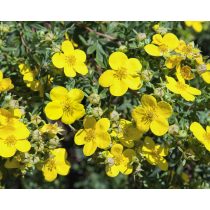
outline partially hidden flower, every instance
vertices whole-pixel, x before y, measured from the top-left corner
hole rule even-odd
[[[172,109],[171,105],[164,101],[157,102],[156,100],[153,96],[144,94],[141,99],[141,105],[137,107],[132,110],[132,116],[136,123],[139,130],[143,132],[147,132],[150,128],[155,135],[160,136],[164,135],[167,132],[169,128],[168,118],[172,115]]]
[[[95,153],[95,152],[97,148],[104,149],[108,148],[109,147],[111,142],[111,138],[108,132],[108,130],[110,126],[110,121],[106,118],[101,118],[100,120],[96,121],[94,117],[86,117],[83,122],[84,128],[85,129],[80,129],[76,134],[74,138],[74,141],[76,145],[84,145],[83,150],[84,155],[86,156],[90,156]]]
[[[84,51],[78,49],[74,49],[74,47],[71,41],[67,40],[66,40],[62,42],[61,48],[62,52],[56,53],[53,55],[52,60],[54,66],[58,68],[63,69],[64,67],[64,74],[68,77],[75,77],[76,75],[76,73],[78,73],[82,75],[86,75],[88,73],[88,69],[85,63],[86,59],[86,55]]]
[[[82,90],[78,89],[72,89],[69,91],[65,88],[61,86],[55,86],[50,92],[50,97],[52,101],[47,104],[44,110],[47,117],[52,120],[57,120],[61,118],[61,121],[66,124],[71,124],[73,123],[84,116],[85,112],[84,106],[81,103],[84,97],[84,94]]]
[[[61,127],[60,128],[57,122],[53,124],[45,124],[41,127],[40,132],[43,133],[47,133],[53,136],[61,133],[64,131]]]
[[[135,58],[132,58],[128,59],[128,58],[124,53],[120,52],[115,52],[110,55],[109,60],[109,64],[111,68],[110,70],[106,70],[104,73],[103,72],[99,79],[99,84],[103,87],[109,87],[110,89],[110,93],[114,96],[121,96],[125,94],[127,92],[128,88],[132,90],[136,90],[140,89],[142,85],[142,81],[140,80],[140,76],[139,74],[142,68],[142,66],[139,60]]]
[[[113,137],[117,137],[120,141],[123,146],[130,148],[134,147],[134,143],[140,139],[143,134],[132,122],[124,119],[120,119],[118,127],[117,127],[113,130],[111,134]]]
[[[3,78],[3,73],[4,72],[0,71],[0,93],[6,91],[10,90],[14,88],[14,84],[13,86],[12,82],[10,78]]]
[[[177,74],[178,81],[177,82],[174,78],[167,76],[166,77],[167,82],[166,87],[171,91],[176,94],[178,94],[182,96],[186,101],[194,101],[195,99],[195,95],[201,95],[201,91],[199,89],[192,87],[185,83],[185,81],[181,75],[179,74]]]
[[[197,122],[193,122],[190,126],[190,129],[195,137],[197,138],[199,142],[203,144],[208,151],[210,151],[210,126],[206,126],[206,131],[201,125],[201,124]]]
[[[65,149],[63,148],[58,148],[50,151],[50,156],[45,163],[42,168],[42,170],[44,177],[46,181],[51,182],[55,180],[56,179],[58,174],[64,176],[65,176],[68,174],[71,167],[70,163],[66,160],[67,158],[67,153]]]
[[[174,50],[179,45],[179,41],[177,37],[172,33],[167,33],[163,36],[159,34],[152,35],[154,36],[152,38],[153,40],[151,44],[147,44],[144,48],[146,52],[150,55],[155,56],[159,56],[168,55],[168,53]]]
[[[182,76],[183,78],[183,79],[187,80],[191,80],[196,76],[192,73],[191,68],[191,67],[187,65],[184,66],[178,65],[176,69],[177,73],[178,74]]]
[[[202,66],[202,69],[200,73],[199,71],[200,75],[204,81],[208,84],[210,84],[210,63],[206,63],[208,64],[203,64],[199,65]]]
[[[107,154],[105,154],[106,160],[105,159],[106,165],[106,169],[105,167],[106,173],[107,175],[111,177],[115,177],[120,173],[127,175],[131,174],[133,172],[133,168],[132,164],[134,159],[136,155],[135,151],[131,149],[127,149],[123,150],[123,146],[120,144],[114,144],[111,149],[109,153],[109,151],[104,152]]]
[[[203,28],[202,23],[201,21],[185,21],[185,25],[188,27],[192,27],[195,31],[199,33],[200,32],[201,32]]]
[[[151,165],[157,165],[160,169],[164,171],[168,170],[168,164],[165,158],[164,157],[168,155],[168,148],[164,147],[160,145],[156,144],[155,143],[151,138],[147,136],[144,140],[144,143],[141,150],[142,154]]]

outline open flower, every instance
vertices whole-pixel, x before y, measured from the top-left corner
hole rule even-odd
[[[108,150],[105,155],[106,159],[106,174],[111,177],[116,177],[120,172],[125,175],[128,175],[132,173],[133,169],[132,163],[134,158],[136,155],[134,150],[130,149],[125,149],[123,152],[123,146],[120,144],[114,144],[112,147],[110,153]]]
[[[146,132],[150,129],[155,135],[160,136],[164,135],[168,130],[169,128],[168,119],[171,115],[173,111],[172,112],[172,107],[167,102],[161,101],[157,103],[156,99],[153,96],[144,94],[141,99],[141,106],[135,107],[132,111],[132,116],[136,123],[139,130],[143,131],[141,132]]]
[[[54,181],[57,177],[57,174],[64,176],[68,174],[71,166],[69,162],[66,160],[67,156],[67,153],[65,149],[63,148],[59,148],[57,149],[51,150],[51,153],[49,158],[43,166],[42,169],[43,174],[46,181],[50,182]]]
[[[178,75],[179,73],[180,77],[181,75],[183,79],[187,80],[191,80],[195,77],[191,70],[191,67],[186,65],[184,66],[179,65],[176,69]]]
[[[168,164],[164,157],[167,156],[168,152],[168,150],[167,148],[160,145],[155,144],[151,137],[147,137],[149,136],[145,137],[145,138],[143,146],[141,150],[142,154],[151,165],[157,165],[160,169],[165,171],[168,170]]]
[[[201,32],[203,28],[202,25],[201,21],[185,21],[186,26],[188,27],[192,27],[195,31],[199,33],[200,32]]]
[[[47,133],[53,136],[59,134],[61,134],[64,130],[60,127],[59,126],[57,122],[53,124],[45,124],[41,127],[40,132],[43,133]]]
[[[75,144],[78,145],[84,145],[83,150],[84,155],[86,156],[90,156],[96,151],[97,147],[103,149],[104,149],[108,148],[111,142],[111,138],[108,132],[107,132],[110,126],[110,121],[106,118],[101,118],[97,123],[94,117],[86,117],[83,122],[84,128],[85,129],[80,129],[76,134],[74,138]]]
[[[210,150],[210,126],[208,126],[207,125],[206,130],[197,122],[193,122],[190,127],[190,129],[193,133],[193,134],[205,147],[209,152]]]
[[[82,75],[86,75],[88,73],[88,69],[84,62],[86,61],[86,55],[84,51],[77,49],[75,50],[71,41],[67,40],[66,40],[62,42],[61,49],[63,52],[59,53],[55,53],[52,58],[52,61],[55,67],[60,68],[64,68],[64,74],[68,77],[74,77],[76,76],[76,72]]]
[[[138,59],[134,58],[132,58],[128,59],[128,58],[124,53],[120,52],[115,52],[110,55],[109,60],[109,65],[110,65],[112,69],[111,70],[107,70],[100,76],[99,80],[99,84],[103,87],[110,87],[110,93],[115,96],[121,96],[125,94],[129,88],[133,90],[137,90],[142,87],[142,82],[141,82],[139,73],[140,73],[142,66]]]
[[[50,97],[52,101],[47,104],[44,110],[46,114],[47,117],[52,120],[57,120],[61,118],[61,121],[66,124],[71,124],[75,122],[75,120],[77,120],[84,116],[85,112],[84,106],[81,103],[84,97],[84,92],[79,89],[72,89],[69,91],[65,88],[61,86],[55,86],[50,92]]]
[[[171,55],[171,56],[167,58],[165,62],[165,66],[169,69],[173,69],[175,67],[179,66],[181,62],[183,59],[181,56],[177,55]]]
[[[0,156],[7,158],[8,157],[12,157],[16,152],[16,150],[18,150],[22,152],[27,152],[29,151],[31,147],[30,142],[26,139],[29,137],[30,133],[26,126],[23,123],[16,120],[13,124],[9,125],[11,124],[5,125],[0,127]]]
[[[132,122],[124,119],[120,119],[119,126],[112,131],[111,135],[118,138],[123,145],[124,146],[130,148],[134,147],[134,142],[140,139],[143,134]]]
[[[182,76],[178,73],[177,76],[178,80],[177,82],[174,78],[167,76],[166,77],[167,82],[166,86],[169,90],[176,94],[180,94],[185,100],[189,101],[193,101],[195,100],[195,96],[193,95],[201,95],[201,91],[196,88],[190,86],[185,83],[185,81]]]
[[[0,93],[4,91],[6,91],[10,90],[14,88],[14,84],[13,86],[12,82],[10,78],[3,78],[3,73],[4,72],[0,71]]]
[[[170,33],[166,33],[163,37],[159,34],[157,34],[153,35],[153,39],[152,44],[147,44],[144,48],[146,52],[150,55],[155,56],[161,56],[166,55],[170,52],[174,50],[179,44],[179,41],[175,34]]]

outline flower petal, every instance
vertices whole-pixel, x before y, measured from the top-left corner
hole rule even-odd
[[[167,161],[163,158],[159,158],[158,160],[157,158],[157,164],[160,169],[164,171],[167,171],[168,169],[168,165]]]
[[[77,49],[75,51],[74,49],[74,54],[76,58],[77,61],[81,63],[84,63],[86,60],[86,55],[84,51]]]
[[[190,129],[195,137],[202,143],[206,142],[205,141],[206,132],[204,128],[197,122],[193,122],[190,126]]]
[[[59,68],[63,68],[64,66],[65,61],[65,57],[63,53],[55,53],[52,58],[52,62],[55,67]]]
[[[181,92],[181,96],[187,101],[194,101],[195,99],[195,97],[191,94],[185,91],[186,92]]]
[[[82,75],[86,75],[88,73],[88,69],[86,65],[83,63],[78,63],[74,66],[74,70],[78,73]]]
[[[171,105],[166,102],[162,101],[160,101],[159,103],[158,101],[157,107],[157,111],[158,115],[160,115],[165,118],[169,118],[172,114],[173,113],[173,109],[172,109]]]
[[[64,53],[64,55],[70,55],[74,52],[74,48],[72,43],[68,40],[66,40],[62,42],[62,44],[61,48]]]
[[[109,58],[109,65],[110,65],[112,69],[117,70],[125,66],[127,61],[128,61],[128,59],[126,55],[124,53],[120,52],[115,52],[111,54]]]
[[[74,137],[74,141],[76,145],[83,145],[87,142],[85,141],[86,135],[86,131],[84,129],[80,129],[75,135]]]
[[[95,153],[95,152],[97,148],[97,144],[93,141],[89,141],[91,142],[86,143],[83,148],[83,152],[85,156],[90,156]]]
[[[65,65],[64,68],[64,74],[68,77],[75,77],[76,75],[76,73],[72,66],[68,65]]]
[[[94,117],[88,117],[90,116],[84,118],[86,119],[83,120],[83,124],[85,129],[94,128],[95,128],[96,122],[96,121]]]
[[[145,46],[144,49],[149,55],[156,56],[162,56],[162,54],[159,48],[159,47],[156,46],[152,44],[149,44]]]
[[[192,87],[188,86],[187,89],[188,93],[195,95],[201,95],[201,91],[199,89]]]
[[[123,146],[120,144],[114,144],[111,149],[111,154],[115,155],[113,156],[118,156],[122,154],[123,150]]]
[[[168,33],[164,35],[163,38],[163,43],[168,46],[169,49],[172,50],[173,50],[178,47],[179,43],[179,41],[177,37],[175,37],[177,36],[171,33]]]
[[[157,102],[155,98],[156,97],[154,97],[150,95],[144,94],[141,98],[141,103],[143,107],[148,107],[155,108],[157,106]]]
[[[101,131],[103,132],[108,130],[110,127],[110,122],[108,118],[101,118],[96,124],[96,130]]]
[[[68,96],[70,99],[79,103],[83,100],[84,96],[84,92],[82,90],[75,88],[71,89],[68,93]]]
[[[122,80],[115,79],[110,87],[110,93],[114,96],[121,96],[125,94],[127,92],[128,88],[127,84]]]
[[[50,170],[46,167],[44,165],[42,169],[44,177],[46,181],[50,182],[54,181],[57,177],[57,171],[54,169]]]
[[[106,71],[102,73],[99,79],[99,84],[103,87],[108,87],[112,85],[114,77],[113,76],[115,71],[111,70],[106,70]]]
[[[54,102],[49,102],[46,106],[44,110],[47,117],[52,120],[58,120],[63,115],[63,111],[62,107],[60,103],[56,101],[52,101]]]
[[[142,149],[143,152],[152,152],[154,150],[155,146],[155,144],[153,140],[151,140],[153,139],[148,136],[146,136],[144,140],[144,143]]]
[[[67,89],[61,86],[57,86],[53,88],[50,92],[50,97],[52,101],[57,100],[61,101],[65,99],[67,95],[68,91]]]
[[[112,166],[107,165],[105,169],[106,170],[106,174],[110,177],[115,177],[119,174],[119,170],[117,166],[116,165],[112,165]]]
[[[4,143],[4,141],[0,140],[0,156],[1,156],[5,158],[11,157],[15,155],[16,151],[16,149],[14,145],[9,146],[9,145]]]
[[[167,120],[163,118],[162,118],[159,116],[158,118],[151,122],[150,127],[151,130],[155,135],[160,136],[164,135],[168,130],[169,129],[169,125]]]
[[[128,60],[128,65],[127,63],[128,67],[128,72],[131,74],[135,74],[140,72],[142,68],[142,66],[139,60],[135,58],[131,58],[129,59]]]
[[[206,83],[210,84],[210,71],[206,72],[202,74],[201,75],[201,76]]]
[[[31,145],[29,141],[27,140],[21,140],[17,141],[15,145],[16,149],[22,152],[27,152],[31,149]]]
[[[142,83],[139,76],[134,76],[128,75],[125,80],[124,80],[128,87],[133,90],[137,90],[141,88],[142,87]]]
[[[96,132],[96,136],[95,140],[96,142],[98,147],[102,149],[105,149],[109,147],[111,142],[111,138],[109,134],[106,132]]]

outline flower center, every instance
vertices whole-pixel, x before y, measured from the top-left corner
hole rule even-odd
[[[56,170],[56,164],[54,158],[53,158],[49,160],[48,161],[46,165],[47,169],[50,171],[54,170],[55,168]]]
[[[122,159],[121,155],[119,156],[115,156],[114,159],[114,164],[118,166],[122,164]]]
[[[156,116],[154,112],[154,110],[152,110],[148,109],[150,110],[145,110],[144,116],[142,118],[142,122],[143,120],[144,124],[149,124],[153,121]]]
[[[63,103],[63,112],[68,116],[73,114],[73,109],[72,102],[71,101],[67,99],[67,101],[66,99]]]
[[[160,51],[163,53],[168,51],[168,47],[164,44],[163,44],[159,46]]]
[[[15,145],[17,140],[16,139],[14,136],[11,136],[7,137],[4,141],[4,143],[8,146],[14,146]]]
[[[127,76],[127,70],[125,68],[121,68],[115,72],[114,77],[118,79],[119,80],[125,79]]]
[[[75,56],[71,55],[67,56],[65,58],[65,63],[69,66],[74,66],[76,62],[76,60]]]
[[[86,131],[85,141],[88,142],[94,141],[95,137],[95,133],[93,129],[88,129],[84,130]]]

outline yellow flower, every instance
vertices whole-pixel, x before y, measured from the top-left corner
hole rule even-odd
[[[16,152],[16,150],[18,150],[22,152],[27,152],[29,151],[31,147],[30,142],[26,139],[29,137],[30,133],[26,126],[21,122],[17,121],[16,121],[12,123],[14,124],[10,124],[3,126],[0,127],[0,156],[7,158],[8,157],[12,157]]]
[[[3,78],[3,73],[4,72],[0,71],[0,93],[4,91],[6,91],[10,90],[14,88],[14,84],[13,86],[12,82],[10,78]]]
[[[142,153],[144,157],[145,155],[146,160],[152,165],[157,165],[160,169],[165,171],[168,170],[168,164],[166,160],[164,158],[168,153],[168,149],[160,145],[155,144],[151,137],[147,137],[149,136],[145,137],[144,143],[142,149]]]
[[[84,97],[84,92],[79,89],[72,89],[69,91],[65,88],[61,86],[58,86],[53,88],[50,92],[50,97],[52,101],[47,104],[44,110],[46,114],[47,117],[52,120],[57,120],[61,118],[61,121],[66,124],[71,124],[75,122],[75,120],[77,120],[84,116],[85,112],[84,106],[81,103]]]
[[[166,55],[170,52],[174,50],[179,44],[179,41],[175,34],[170,33],[166,33],[163,37],[159,34],[157,34],[153,35],[153,39],[152,44],[149,44],[144,47],[145,51],[150,55],[155,56],[159,56]]]
[[[110,152],[108,150],[105,155],[106,159],[106,174],[111,177],[116,177],[120,172],[125,175],[128,175],[132,173],[133,169],[132,163],[134,158],[136,155],[134,150],[130,149],[125,149],[123,152],[123,146],[120,144],[114,144],[111,149]]]
[[[174,78],[167,76],[166,77],[167,82],[166,87],[171,91],[176,94],[180,94],[185,100],[189,101],[193,101],[195,100],[195,96],[193,95],[201,95],[201,91],[196,88],[190,86],[185,83],[185,81],[180,74],[177,74],[178,81],[177,82]]]
[[[206,130],[197,122],[193,122],[190,127],[190,129],[193,133],[193,134],[205,147],[209,152],[210,150],[210,126],[208,126],[207,125]]]
[[[20,168],[21,165],[20,164],[16,159],[12,158],[13,159],[7,159],[4,165],[5,168],[9,169]]]
[[[76,76],[76,72],[82,75],[86,75],[88,72],[87,66],[86,66],[84,62],[86,61],[86,55],[84,51],[77,49],[75,50],[73,45],[71,41],[67,40],[66,40],[62,42],[61,49],[63,52],[59,53],[55,53],[52,58],[52,61],[55,67],[60,68],[64,68],[64,72],[67,77],[74,77]]]
[[[136,141],[140,139],[143,133],[137,128],[134,126],[132,122],[124,119],[120,119],[119,126],[115,129],[112,131],[111,135],[118,138],[123,145],[124,146],[130,148],[134,147],[134,141]]]
[[[46,181],[50,182],[54,181],[57,177],[57,174],[64,176],[66,176],[69,172],[71,166],[69,162],[66,160],[67,156],[67,153],[65,149],[63,148],[59,148],[57,149],[51,150],[51,153],[49,158],[43,166],[42,169],[43,174]]]
[[[41,127],[40,132],[43,133],[47,133],[53,136],[59,134],[64,131],[61,127],[59,127],[57,122],[53,124],[46,124]]]
[[[136,123],[139,130],[143,131],[141,132],[146,132],[150,129],[155,135],[160,136],[164,135],[168,130],[169,128],[168,119],[172,114],[172,107],[167,102],[161,101],[157,103],[156,99],[153,96],[144,94],[141,99],[141,106],[135,107],[132,111],[132,116]]]
[[[169,69],[173,69],[175,67],[179,66],[181,62],[183,59],[181,56],[177,55],[173,55],[169,57],[168,57],[165,62],[165,66]]]
[[[203,59],[199,49],[194,47],[194,43],[192,43],[186,44],[185,41],[181,40],[180,39],[179,44],[175,50],[175,52],[180,54],[183,58],[189,58],[187,59],[195,60],[198,64],[202,64],[203,63]]]
[[[182,79],[188,80],[192,80],[194,77],[194,75],[191,71],[191,67],[187,66],[188,65],[184,66],[180,67],[182,66],[180,64],[179,66],[177,66],[176,70],[178,75],[179,74],[180,75],[184,78]]]
[[[202,25],[201,21],[185,21],[186,26],[188,27],[192,27],[195,31],[199,33],[200,32],[201,32],[203,28]]]
[[[206,64],[207,65],[203,64],[205,65],[205,69],[204,73],[201,73],[201,76],[206,83],[209,84],[210,84],[210,63]]]
[[[84,128],[85,129],[80,129],[76,134],[74,138],[75,144],[78,145],[84,145],[83,150],[84,155],[86,156],[90,156],[96,151],[97,147],[101,149],[105,149],[108,148],[111,142],[111,138],[108,132],[107,132],[110,126],[110,121],[106,118],[101,118],[97,123],[94,117],[86,117],[83,122]]]
[[[134,58],[132,58],[128,59],[128,58],[124,53],[120,52],[115,52],[110,55],[109,60],[109,65],[110,65],[112,69],[111,70],[107,70],[103,73],[102,74],[99,79],[99,84],[103,87],[110,87],[110,93],[114,96],[121,96],[125,94],[129,88],[133,90],[137,90],[141,88],[142,84],[139,74],[142,68],[142,66],[138,59]]]

